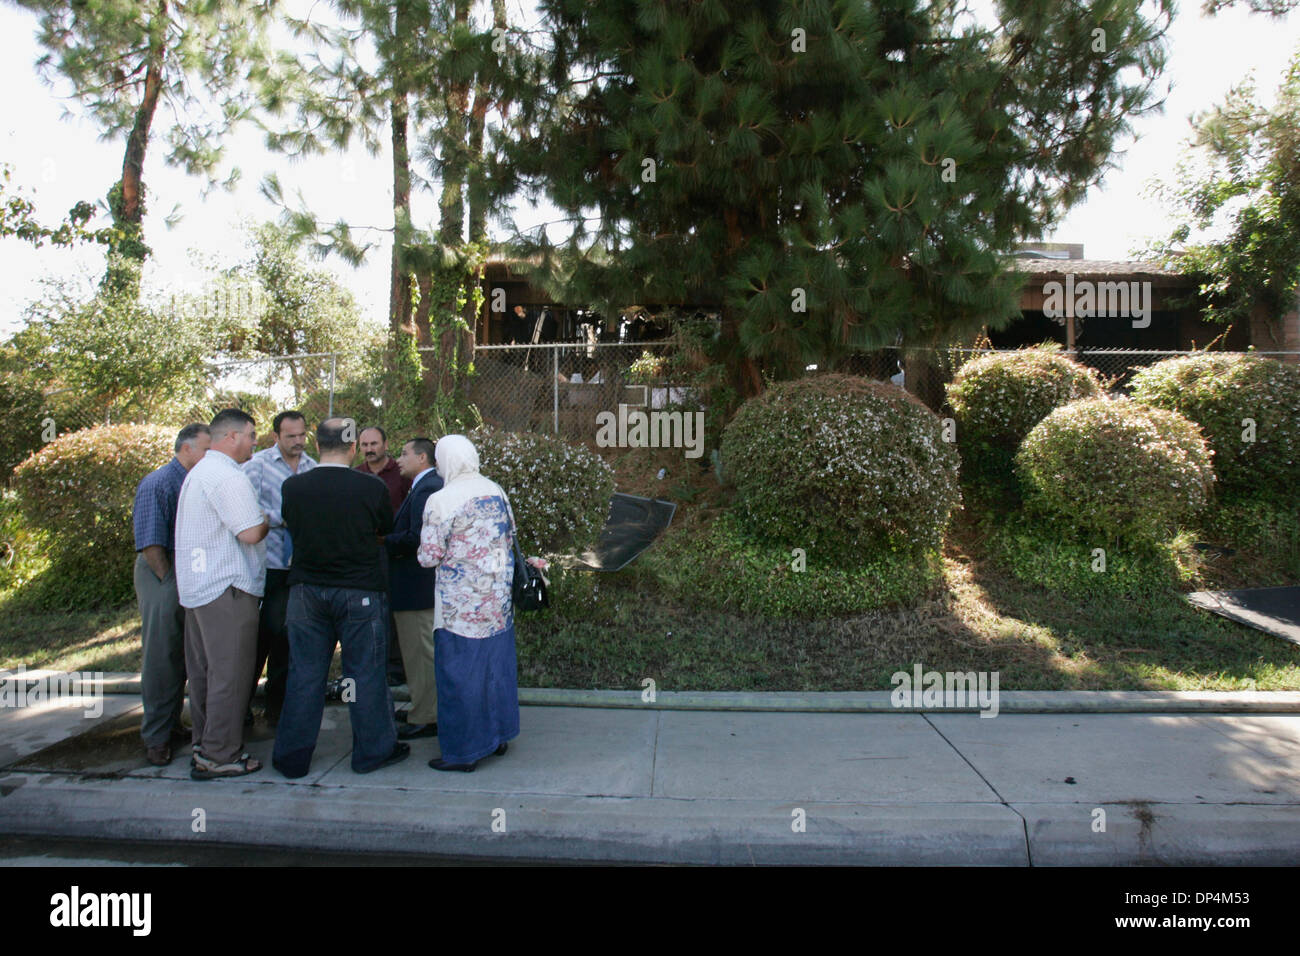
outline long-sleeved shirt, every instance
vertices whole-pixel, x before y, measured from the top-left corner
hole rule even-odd
[[[266,565],[272,569],[288,569],[290,555],[281,511],[282,503],[281,487],[285,479],[294,474],[302,474],[315,467],[317,463],[305,453],[300,456],[297,471],[291,471],[277,444],[254,454],[242,467],[258,496],[260,505],[269,518],[270,529],[266,538]]]
[[[476,473],[455,478],[429,497],[425,507],[417,559],[421,567],[439,567],[435,591],[434,628],[444,628],[463,638],[487,638],[510,627],[513,621],[513,521],[501,488],[488,479]]]

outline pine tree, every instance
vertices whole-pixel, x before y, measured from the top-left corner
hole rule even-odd
[[[1005,258],[1019,240],[1040,235],[1103,174],[1130,117],[1154,106],[1153,86],[1163,66],[1163,34],[1173,6],[1161,0],[1146,17],[1139,2],[1002,0],[996,25],[985,27],[955,0],[700,0],[686,5],[658,0],[542,0],[553,56],[547,79],[521,104],[527,129],[508,151],[521,177],[568,214],[571,231],[557,246],[541,231],[519,246],[520,255],[541,254],[543,278],[563,276],[567,300],[615,309],[629,305],[682,303],[718,309],[738,384],[747,394],[760,390],[762,374],[787,376],[813,362],[832,366],[853,348],[934,343],[1009,321],[1017,312],[1018,284]]]
[[[150,252],[142,233],[146,198],[144,165],[158,107],[166,104],[171,121],[165,129],[166,161],[213,180],[223,158],[221,138],[235,123],[247,117],[252,107],[252,84],[267,79],[271,55],[265,32],[269,3],[228,0],[12,0],[39,15],[38,41],[46,50],[36,64],[47,79],[59,74],[71,82],[73,93],[108,137],[127,134],[121,176],[109,192],[108,203],[118,236],[110,245],[105,287],[134,294],[138,289],[139,268]],[[232,186],[239,173],[235,169],[225,183]]]
[[[519,55],[502,56],[501,39],[507,28],[504,0],[493,0],[491,28],[471,22],[472,0],[335,0],[335,9],[345,22],[336,28],[306,21],[292,21],[298,36],[315,38],[320,48],[302,59],[302,76],[292,89],[281,90],[269,105],[278,110],[292,103],[297,121],[269,137],[271,147],[293,154],[318,153],[359,140],[376,153],[386,138],[392,155],[393,212],[389,323],[395,346],[390,353],[393,371],[404,366],[402,337],[437,350],[424,353],[423,384],[431,401],[458,387],[460,373],[472,358],[473,341],[459,303],[481,272],[488,209],[502,198],[485,185],[484,139],[489,111],[502,101],[501,85]],[[338,254],[356,264],[370,248],[355,238],[352,227],[299,207],[286,218],[297,234],[315,236],[317,252]],[[411,207],[412,190],[422,188],[439,191],[439,223],[422,229],[413,223]],[[269,176],[263,190],[271,200],[284,204],[281,185]]]

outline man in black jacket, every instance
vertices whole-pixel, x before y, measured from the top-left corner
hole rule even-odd
[[[281,515],[294,543],[288,583],[289,676],[274,748],[273,766],[288,778],[307,774],[320,731],[326,681],[335,646],[341,642],[345,692],[353,731],[352,770],[364,774],[407,757],[410,747],[396,740],[392,698],[384,676],[387,642],[388,590],[381,546],[382,537],[392,531],[393,515],[387,486],[375,476],[350,468],[356,452],[356,425],[351,419],[331,418],[316,428],[320,461],[315,469],[287,477],[282,486]]]
[[[434,672],[434,619],[436,568],[425,568],[419,565],[415,555],[419,546],[424,509],[429,496],[442,488],[443,482],[434,465],[434,442],[420,436],[406,442],[397,461],[403,477],[412,481],[412,487],[396,515],[392,532],[384,537],[389,558],[391,603],[412,703],[397,737],[404,740],[436,736],[437,696]]]

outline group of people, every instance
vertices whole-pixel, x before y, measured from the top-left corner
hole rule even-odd
[[[307,422],[299,411],[283,411],[273,419],[274,443],[255,454],[256,421],[240,409],[225,409],[207,425],[189,424],[176,436],[173,460],[141,480],[135,498],[136,590],[142,618],[142,738],[149,763],[164,767],[187,742],[192,744],[191,775],[195,780],[240,776],[262,769],[244,748],[253,693],[264,666],[267,674],[264,719],[276,729],[272,765],[288,778],[308,774],[323,716],[329,672],[336,645],[342,645],[342,699],[348,703],[353,737],[351,769],[365,774],[409,757],[411,739],[438,737],[441,753],[428,764],[439,771],[472,771],[485,756],[503,754],[519,729],[512,593],[514,518],[504,491],[480,473],[477,451],[464,435],[409,439],[394,460],[380,427],[357,430],[352,419],[328,418],[315,428],[319,462],[306,455]],[[409,711],[395,710],[386,673],[391,636],[395,635],[412,700]],[[192,732],[186,736],[180,719],[188,679]],[[359,446],[365,459],[353,468]]]

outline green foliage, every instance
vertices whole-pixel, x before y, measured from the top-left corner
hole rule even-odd
[[[656,384],[662,380],[665,366],[665,358],[646,350],[628,368],[628,379],[631,384],[643,384],[647,385]]]
[[[634,302],[688,303],[719,309],[728,353],[760,361],[746,373],[755,392],[760,371],[787,378],[814,362],[827,366],[852,349],[931,343],[1018,317],[1019,283],[1004,260],[1017,241],[1050,228],[1103,172],[1131,117],[1151,105],[1164,58],[1162,32],[1174,13],[1172,3],[1108,5],[1010,0],[996,5],[990,28],[966,21],[961,4],[835,2],[793,5],[783,0],[711,0],[683,5],[657,0],[545,0],[539,5],[553,54],[544,81],[519,97],[519,125],[498,137],[515,183],[538,185],[564,214],[569,231],[556,246],[544,228],[518,245],[521,259],[536,254],[539,279],[564,285],[564,301],[588,303],[607,314]],[[1097,29],[1107,37],[1104,55],[1095,48]]]
[[[730,609],[765,618],[820,618],[847,615],[879,608],[914,605],[942,583],[942,560],[938,548],[923,549],[919,554],[911,547],[864,549],[850,559],[827,559],[814,551],[807,552],[804,570],[796,570],[796,556],[786,546],[756,541],[734,512],[724,512],[708,524],[701,535],[675,535],[653,559],[665,592],[706,607]]]
[[[1165,542],[1182,525],[1193,520],[1209,500],[1214,477],[1209,449],[1196,425],[1176,413],[1124,399],[1095,398],[1077,401],[1053,411],[1028,434],[1016,458],[1016,465],[1030,508],[1086,530],[1106,540]]]
[[[1191,581],[1195,562],[1190,535],[1183,533],[1165,541],[1138,540],[1112,541],[1080,530],[1069,522],[1021,512],[1002,517],[988,541],[989,555],[1019,580],[1076,598],[1147,596],[1166,593]]]
[[[1293,585],[1300,577],[1300,506],[1292,496],[1288,501],[1275,498],[1221,499],[1206,517],[1205,536],[1208,541],[1234,549],[1241,557],[1254,560],[1249,586],[1259,587]]]
[[[414,337],[400,330],[375,352],[379,362],[368,362],[371,373],[370,385],[364,390],[371,396],[382,396],[382,404],[377,411],[379,422],[390,434],[411,437],[422,435],[435,440],[442,435],[466,430],[477,422],[472,410],[455,394],[437,395],[431,400],[425,385],[425,370]],[[352,414],[352,406],[336,403],[336,408],[345,408]]]
[[[9,186],[13,167],[8,163],[0,163],[0,238],[12,236],[31,243],[38,249],[47,242],[57,246],[70,246],[77,242],[107,243],[115,236],[112,229],[89,230],[85,226],[96,213],[92,203],[82,201],[75,204],[61,223],[55,227],[45,226],[35,218],[35,205],[19,192],[11,192]]]
[[[722,462],[729,481],[736,486],[735,511],[739,523],[753,538],[787,548],[800,547],[819,558],[853,560],[867,552],[910,548],[918,553],[938,549],[950,514],[959,502],[957,454],[951,443],[942,441],[939,417],[901,389],[862,378],[828,374],[779,384],[742,406],[725,432],[722,445]]]
[[[44,394],[42,377],[27,366],[13,345],[0,346],[0,420],[5,423],[0,432],[0,484],[7,483],[11,471],[42,443],[48,406]]]
[[[132,520],[135,491],[142,477],[171,460],[175,432],[162,427],[142,425],[110,425],[75,431],[43,446],[14,471],[14,483],[25,524],[44,533],[51,567],[48,573],[70,588],[41,588],[42,600],[75,608],[100,603],[111,606],[130,599],[133,592],[132,569],[135,549]]]
[[[266,30],[271,5],[230,0],[207,0],[201,3],[153,4],[129,0],[97,0],[71,3],[60,0],[14,0],[39,16],[38,42],[45,50],[36,65],[46,80],[61,77],[107,137],[116,137],[133,129],[149,83],[158,79],[160,100],[169,105],[168,116],[175,123],[162,129],[168,148],[166,161],[191,173],[212,174],[222,158],[221,136],[252,109],[253,83],[267,81],[271,55]]]
[[[1177,271],[1201,278],[1199,289],[1207,318],[1227,323],[1247,323],[1258,306],[1274,317],[1292,309],[1300,284],[1300,57],[1298,53],[1290,64],[1271,109],[1257,99],[1253,81],[1249,79],[1231,89],[1224,101],[1192,118],[1194,133],[1172,176],[1154,189],[1180,222],[1166,240],[1151,242],[1149,253]]]
[[[136,211],[138,219],[130,219],[130,211],[126,208],[123,192],[123,181],[119,180],[110,188],[107,198],[107,204],[114,223],[115,234],[110,249],[107,288],[123,291],[129,288],[139,288],[139,265],[153,252],[144,240],[142,222],[147,209],[146,195],[147,189],[142,181],[139,185],[139,199]]]
[[[134,288],[104,288],[89,298],[71,281],[59,279],[47,281],[45,294],[28,308],[28,327],[14,336],[13,343],[22,359],[51,383],[76,393],[83,409],[97,409],[97,417],[149,417],[165,420],[199,400],[208,374],[204,360],[212,350],[213,322],[208,315],[177,312],[140,300]]]
[[[613,470],[605,461],[584,447],[572,445],[547,435],[497,431],[485,428],[468,435],[480,454],[480,473],[498,483],[509,497],[518,528],[521,550],[532,555],[569,553],[594,544],[605,524],[614,490]]]
[[[1140,371],[1133,378],[1131,395],[1135,400],[1177,412],[1200,426],[1212,450],[1221,495],[1233,496],[1275,496],[1282,501],[1293,500],[1300,478],[1300,366],[1254,355],[1201,352],[1193,355],[1170,358]]]
[[[995,353],[974,358],[962,365],[947,388],[947,399],[954,412],[957,426],[957,443],[963,460],[963,478],[969,482],[985,483],[1002,492],[1014,486],[1012,464],[1015,453],[1032,428],[1056,408],[1077,399],[1098,396],[1102,388],[1095,372],[1058,351],[1036,346],[1008,353]]]
[[[42,536],[38,530],[31,527],[23,518],[17,492],[11,488],[5,487],[0,492],[0,592],[23,587],[44,570]]]

